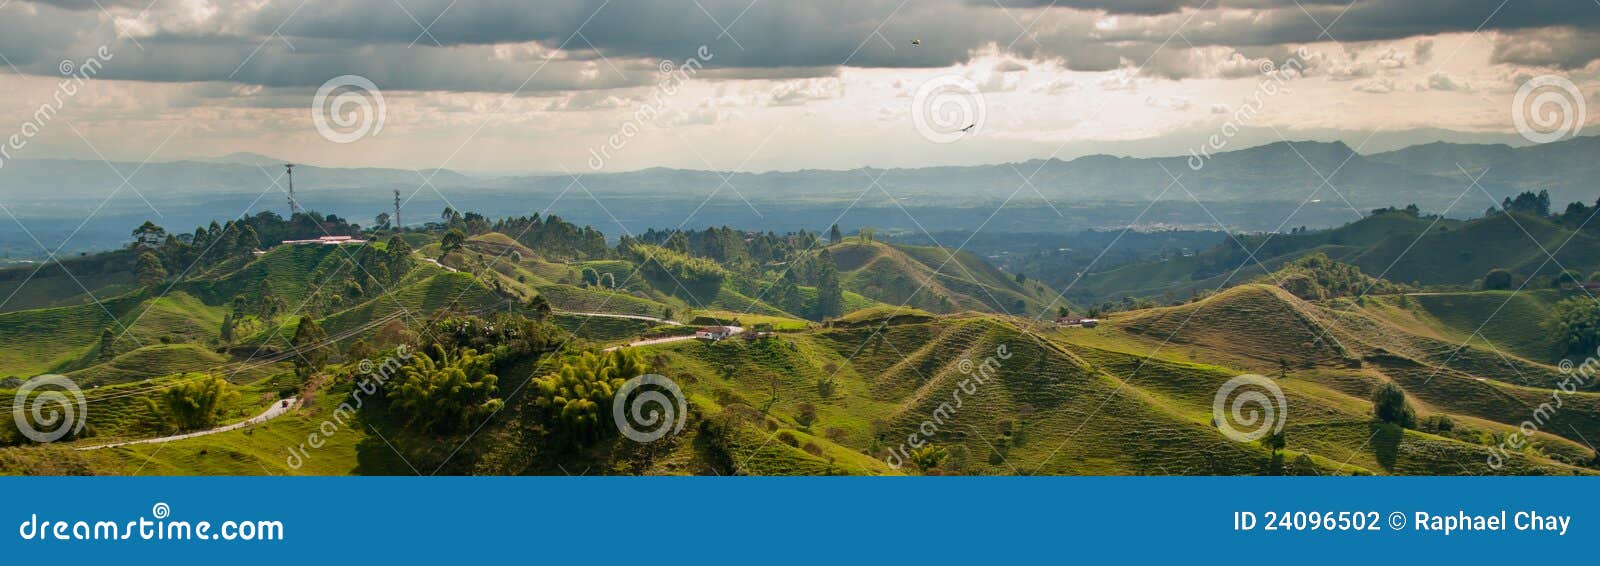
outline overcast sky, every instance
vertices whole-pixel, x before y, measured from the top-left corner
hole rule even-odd
[[[1355,145],[1373,132],[1428,128],[1515,135],[1513,96],[1528,79],[1551,74],[1575,83],[1586,104],[1585,124],[1600,120],[1600,0],[1133,0],[549,0],[242,0],[0,0],[0,140],[21,133],[26,146],[9,150],[6,158],[78,157],[141,161],[254,152],[313,164],[500,171],[624,170],[655,166],[752,170],[987,163],[1082,155],[1102,147],[1113,153],[1177,154],[1232,126],[1254,133],[1234,144],[1341,134]],[[364,77],[382,94],[383,126],[342,108],[356,123],[330,136],[317,128],[313,103],[319,87],[344,74]],[[61,96],[62,69],[83,66],[99,53],[110,55],[75,94]],[[1296,59],[1303,70],[1263,73]],[[40,120],[40,105],[60,106]]]

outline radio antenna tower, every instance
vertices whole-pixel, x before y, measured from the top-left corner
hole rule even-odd
[[[403,230],[403,223],[401,219],[401,205],[400,194],[398,190],[394,190],[394,228],[397,232]]]
[[[291,214],[291,218],[300,212],[300,208],[295,197],[292,172],[295,164],[289,163],[285,165],[288,181],[288,202]]]

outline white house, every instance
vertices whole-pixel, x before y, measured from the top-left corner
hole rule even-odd
[[[316,239],[298,240],[284,240],[281,244],[290,245],[330,245],[353,244],[365,244],[368,240],[360,239],[356,239],[349,236],[324,236]]]
[[[695,338],[716,341],[725,339],[734,334],[734,328],[723,326],[712,326],[698,329],[695,334]]]
[[[1092,328],[1096,327],[1099,319],[1071,316],[1059,317],[1054,321],[1058,327],[1077,327]]]

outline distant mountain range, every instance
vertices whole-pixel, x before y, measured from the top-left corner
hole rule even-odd
[[[849,199],[876,180],[891,195],[906,200],[937,196],[945,204],[1044,197],[1056,203],[1097,202],[1146,202],[1164,193],[1167,200],[1213,202],[1346,201],[1358,210],[1415,203],[1430,211],[1441,211],[1456,202],[1450,216],[1473,215],[1489,205],[1481,190],[1472,188],[1472,178],[1486,172],[1479,184],[1497,200],[1524,190],[1549,190],[1555,202],[1594,199],[1600,137],[1584,137],[1548,144],[1522,147],[1437,142],[1362,156],[1343,142],[1278,142],[1199,158],[1189,155],[1143,158],[1092,155],[1069,160],[1048,159],[998,165],[930,167],[909,169],[805,170],[733,174],[731,181],[745,198],[768,202],[833,195]],[[105,163],[81,160],[20,160],[8,162],[0,178],[0,190],[13,198],[43,197],[53,199],[101,195],[121,184],[120,171],[135,187],[159,187],[162,195],[260,192],[282,173],[282,160],[257,154],[241,153],[216,158],[149,164],[115,163],[115,171]],[[449,170],[429,171],[371,168],[334,168],[300,165],[294,173],[298,190],[315,192],[356,188],[416,190],[430,174],[432,185],[441,189],[539,193],[560,191],[572,181],[566,176],[477,177]],[[641,171],[585,174],[582,185],[595,193],[623,195],[707,195],[722,185],[722,172],[656,168]]]

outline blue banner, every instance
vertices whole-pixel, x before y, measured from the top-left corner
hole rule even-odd
[[[1139,562],[1174,560],[1233,560],[1242,556],[1274,556],[1298,563],[1348,562],[1397,556],[1482,562],[1494,556],[1590,560],[1594,553],[1596,494],[1592,480],[1573,478],[752,478],[107,478],[7,478],[0,553],[10,564],[35,564],[42,560],[152,562],[208,560],[228,564],[435,562],[441,560],[514,560],[516,564],[619,563],[837,563],[890,562],[1059,563],[1121,556]]]

